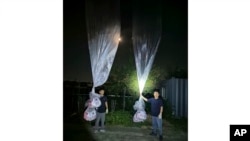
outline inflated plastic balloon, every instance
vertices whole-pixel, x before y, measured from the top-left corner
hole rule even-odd
[[[107,0],[103,1],[97,0],[86,0],[86,23],[87,27],[88,45],[90,57],[92,74],[93,82],[93,86],[92,90],[89,95],[90,95],[90,100],[88,103],[88,108],[92,108],[91,111],[87,109],[84,114],[85,119],[89,121],[94,120],[94,114],[95,108],[100,107],[101,103],[99,99],[99,95],[95,93],[95,87],[101,86],[107,81],[117,50],[119,42],[120,36],[120,17],[119,0]]]
[[[155,57],[157,52],[161,37],[161,16],[160,3],[162,3],[158,0],[155,0],[153,4],[150,0],[150,2],[144,1],[142,6],[140,1],[135,0],[134,3],[133,23],[132,28],[132,36],[134,53],[137,73],[137,77],[139,85],[139,91],[141,95],[143,91],[143,90],[153,63]],[[132,107],[137,111],[134,116],[133,119],[134,122],[140,122],[144,121],[147,117],[145,110],[145,104],[142,98],[141,98],[137,101],[136,101],[134,106]]]
[[[91,65],[93,80],[93,87],[92,92],[94,92],[94,88],[100,86],[104,84],[108,78],[118,47],[120,36],[120,17],[119,0],[107,0],[103,1],[97,0],[86,0],[86,20],[88,39],[88,44],[90,56]]]
[[[133,25],[132,32],[133,46],[135,59],[139,88],[141,94],[143,90],[150,71],[160,42],[161,36],[161,19],[160,2],[159,0],[155,0],[154,3],[145,1],[142,6],[140,2],[135,0],[134,6],[135,5],[133,16]]]

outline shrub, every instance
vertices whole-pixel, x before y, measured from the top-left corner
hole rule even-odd
[[[163,104],[163,118],[167,120],[172,119],[173,118],[172,111],[172,107],[168,100],[165,100],[164,98],[163,102],[164,106]]]
[[[169,122],[173,125],[176,130],[181,130],[185,132],[189,131],[188,130],[188,119],[186,118],[182,118],[178,119],[176,118],[173,118],[169,119]]]
[[[116,111],[114,112],[110,112],[110,113],[106,115],[106,120],[107,124],[112,125],[120,125],[129,126],[131,125],[133,121],[132,120],[132,116],[129,112],[125,111]]]
[[[135,114],[130,112],[132,111],[116,111],[114,112],[110,112],[110,113],[106,115],[106,124],[109,125],[119,125],[133,127],[139,127],[144,126],[150,124],[147,121],[139,123],[134,123],[133,120],[133,114]]]

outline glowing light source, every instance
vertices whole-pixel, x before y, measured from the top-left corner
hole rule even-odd
[[[120,43],[121,39],[121,38],[119,38],[118,40]]]
[[[140,81],[139,82],[139,87],[140,95],[143,91],[143,90],[145,83],[144,84],[142,80]]]
[[[139,80],[139,89],[140,93],[142,93],[146,82],[146,79],[142,78]]]

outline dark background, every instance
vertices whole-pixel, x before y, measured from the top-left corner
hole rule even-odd
[[[79,81],[92,82],[92,77],[87,38],[85,18],[85,0],[64,0],[63,15],[63,23],[64,21],[63,30],[63,52],[64,80]],[[187,0],[166,0],[162,2],[162,35],[161,42],[159,46],[158,51],[155,58],[154,65],[159,66],[167,71],[172,71],[178,68],[182,69],[187,70],[188,65],[187,64],[187,27]],[[120,64],[127,63],[127,55],[133,55],[132,48],[132,39],[131,41],[132,33],[132,7],[134,2],[131,0],[120,0],[121,18],[121,33],[122,41],[119,45],[114,63],[112,68]],[[141,3],[143,4],[143,0]]]

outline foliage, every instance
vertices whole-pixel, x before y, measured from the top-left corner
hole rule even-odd
[[[143,125],[147,125],[151,123],[146,122],[138,123],[134,123],[133,120],[133,113],[132,113],[128,111],[116,111],[114,112],[110,112],[110,113],[106,115],[106,124],[109,125],[119,125],[131,127],[139,127]]]
[[[187,126],[188,128],[187,122],[187,118],[179,118],[179,119],[174,117],[172,114],[172,108],[169,102],[170,101],[164,100],[164,106],[163,119],[167,120],[168,121],[173,125],[176,130],[181,130],[187,132]]]
[[[175,71],[172,71],[170,76],[172,77],[179,78],[188,78],[188,74],[187,70],[178,66],[173,70]]]
[[[181,118],[179,119],[175,118],[171,118],[167,120],[173,125],[176,130],[181,130],[185,132],[189,131],[188,130],[188,119],[186,118]]]
[[[107,116],[106,119],[107,124],[112,125],[121,125],[128,126],[132,125],[133,120],[132,122],[133,117],[132,116],[129,112],[125,111],[117,111],[113,112],[110,112],[110,113],[105,116]]]
[[[168,100],[163,100],[163,105],[164,103],[163,107],[164,111],[163,114],[163,118],[168,120],[169,119],[173,118],[172,111],[172,107]]]
[[[138,94],[139,90],[138,83],[137,75],[135,65],[132,65],[132,63],[128,63],[130,64],[125,64],[121,66],[114,66],[114,68],[112,68],[109,78],[106,84],[109,89],[109,91],[112,91],[113,93],[120,94],[124,91],[124,88],[126,88],[126,92],[130,94]],[[151,70],[150,72],[144,88],[144,92],[151,92],[153,89],[158,87],[160,82],[165,79],[166,79],[166,73],[168,73],[161,68],[154,65]]]
[[[121,105],[117,105],[117,107],[115,111],[113,112],[109,112],[106,116],[106,125],[114,125],[130,127],[134,127],[151,126],[151,121],[152,120],[148,119],[144,122],[140,123],[134,123],[133,120],[133,115],[134,115],[136,111],[133,108],[134,103],[138,98],[131,97],[131,98],[126,99],[126,104],[125,111],[121,110],[122,105],[121,104],[121,99],[116,99],[118,104],[119,102],[120,104]],[[163,100],[164,104],[164,106],[163,119],[166,120],[171,123],[176,131],[183,130],[181,131],[187,132],[188,128],[188,122],[187,118],[181,118],[179,119],[172,116],[172,109],[170,104],[167,100]],[[150,114],[150,110],[151,108],[149,103],[145,103],[146,105],[145,110],[147,114]],[[92,124],[93,126],[95,122],[93,120]]]

